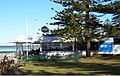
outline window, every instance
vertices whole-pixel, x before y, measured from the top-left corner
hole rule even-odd
[[[114,38],[114,44],[120,44],[120,38]]]

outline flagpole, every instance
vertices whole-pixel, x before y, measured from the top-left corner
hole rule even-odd
[[[28,35],[28,19],[26,15],[26,45],[27,57],[28,60],[28,43],[27,39]]]

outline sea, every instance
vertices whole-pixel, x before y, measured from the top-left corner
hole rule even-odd
[[[15,54],[16,50],[16,47],[14,46],[0,46],[0,58],[4,57],[6,55],[10,55]]]

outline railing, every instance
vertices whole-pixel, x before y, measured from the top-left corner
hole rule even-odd
[[[29,56],[27,60],[29,61],[40,60],[57,60],[55,61],[60,60],[79,60],[81,56],[81,52],[75,52],[68,54],[63,56],[63,55],[58,54],[54,55],[55,54],[51,55],[43,54],[37,55]],[[25,57],[24,59],[26,60]]]

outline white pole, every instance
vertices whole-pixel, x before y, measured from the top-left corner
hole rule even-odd
[[[28,43],[27,39],[28,35],[28,18],[26,16],[26,46],[27,56],[27,60],[28,58]]]

